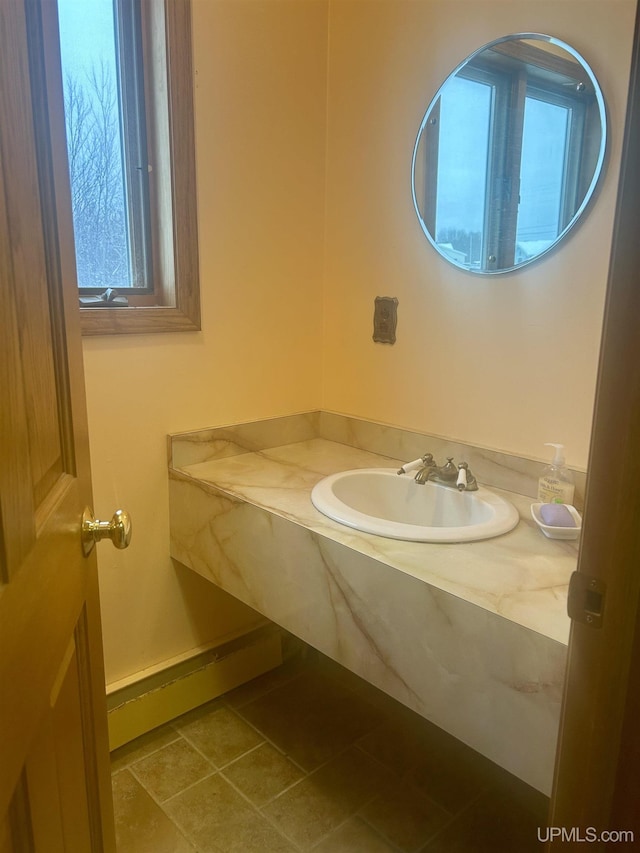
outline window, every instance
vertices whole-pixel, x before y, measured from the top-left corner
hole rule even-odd
[[[199,310],[190,15],[190,0],[58,0],[61,63],[78,282],[83,334],[95,334],[199,329]]]

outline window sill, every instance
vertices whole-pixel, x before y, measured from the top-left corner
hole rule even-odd
[[[133,306],[116,308],[80,308],[81,326],[83,336],[123,334],[139,334],[186,331],[197,331],[201,330],[199,311],[185,313],[181,308],[165,306]]]

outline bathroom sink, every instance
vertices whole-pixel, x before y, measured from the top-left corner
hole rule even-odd
[[[477,491],[459,491],[454,488],[432,482],[418,485],[411,474],[398,475],[395,469],[371,468],[344,471],[327,477],[316,484],[311,493],[312,504],[323,514],[340,523],[355,529],[389,538],[423,542],[460,542],[487,539],[506,533],[517,525],[519,518],[516,507],[484,487],[479,487]]]

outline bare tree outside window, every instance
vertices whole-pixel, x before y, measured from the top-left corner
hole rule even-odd
[[[130,287],[130,271],[117,88],[110,69],[103,60],[93,65],[85,75],[68,73],[65,78],[65,112],[75,238],[78,282],[80,287],[101,288]]]

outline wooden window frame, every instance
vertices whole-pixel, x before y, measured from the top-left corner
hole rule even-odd
[[[128,305],[120,307],[80,307],[82,334],[88,336],[201,330],[200,308],[196,190],[191,13],[191,0],[142,0],[144,66],[147,134],[151,167],[150,188],[153,282],[154,294],[138,295],[127,290]]]

